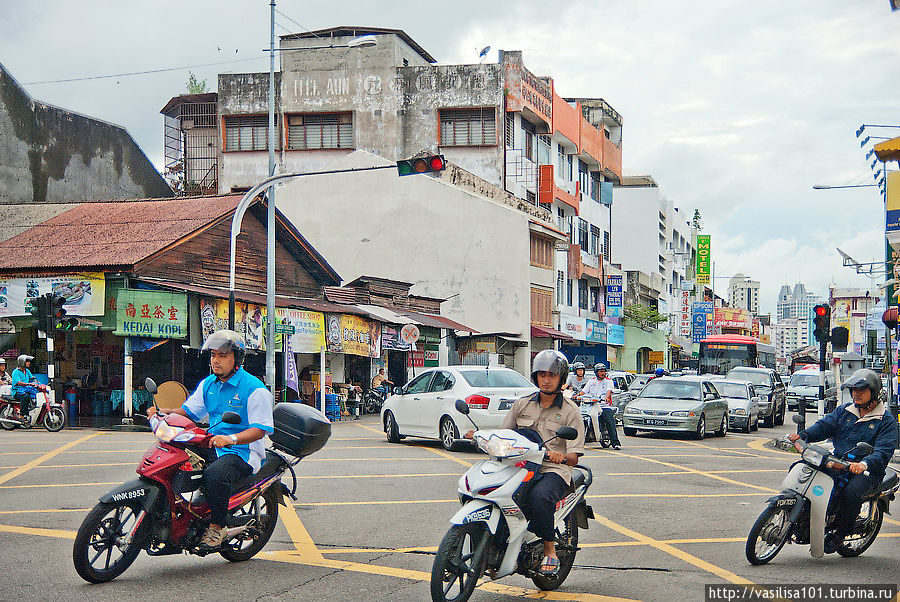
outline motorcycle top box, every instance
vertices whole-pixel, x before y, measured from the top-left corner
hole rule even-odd
[[[321,412],[309,406],[299,403],[284,402],[276,404],[273,411],[274,432],[270,437],[273,447],[296,457],[304,457],[317,451],[325,445],[331,434],[331,423]]]

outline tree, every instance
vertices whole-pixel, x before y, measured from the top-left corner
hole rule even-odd
[[[703,227],[702,222],[702,217],[699,209],[695,209],[692,220],[692,227],[698,230],[698,231],[702,231]]]
[[[625,306],[623,313],[625,318],[636,323],[643,328],[655,328],[658,324],[668,321],[668,315],[660,313],[654,308],[635,303]]]
[[[205,80],[199,81],[193,73],[189,71],[189,78],[186,85],[188,94],[201,94],[207,92],[207,81]]]

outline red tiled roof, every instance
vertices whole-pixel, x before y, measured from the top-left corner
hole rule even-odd
[[[0,269],[25,269],[130,266],[234,211],[242,195],[216,196],[112,202],[85,202],[20,234],[0,243]]]

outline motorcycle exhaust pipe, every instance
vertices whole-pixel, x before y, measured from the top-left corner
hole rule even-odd
[[[0,422],[7,424],[11,424],[18,425],[22,424],[22,422],[18,420],[4,418],[0,418]]]

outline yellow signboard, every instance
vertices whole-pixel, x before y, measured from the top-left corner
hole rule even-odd
[[[294,353],[317,353],[325,344],[325,323],[324,314],[317,312],[305,311],[296,309],[276,308],[276,323],[293,326],[295,332],[290,335],[276,335],[276,345],[281,336],[289,337],[291,349]]]
[[[649,363],[654,365],[663,364],[664,362],[664,352],[660,351],[649,351]]]

